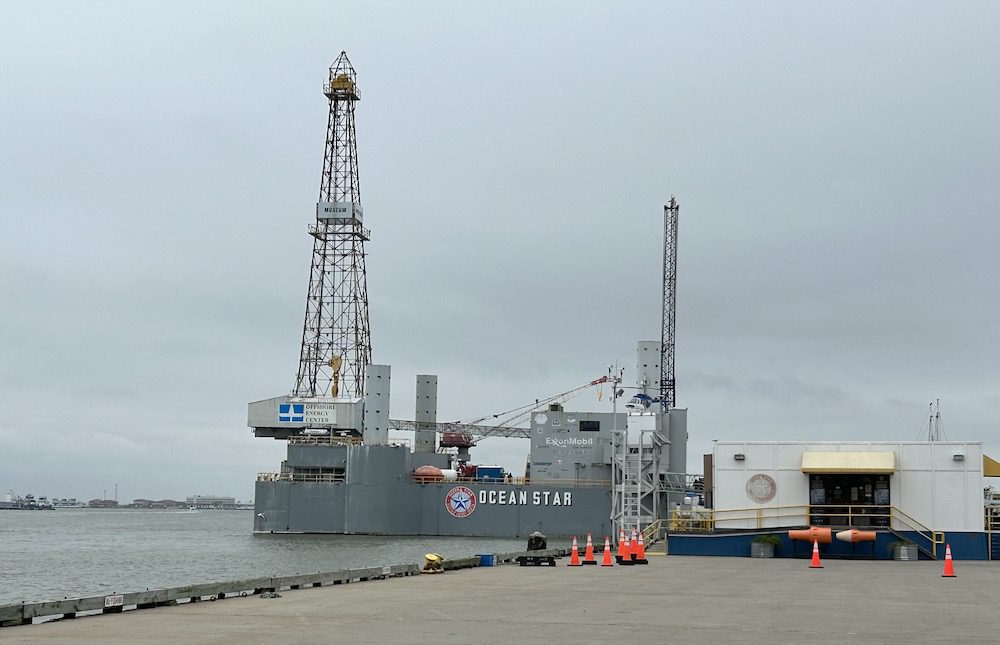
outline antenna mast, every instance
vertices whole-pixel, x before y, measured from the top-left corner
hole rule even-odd
[[[659,397],[661,412],[667,412],[671,408],[676,406],[675,377],[675,334],[676,312],[676,287],[678,224],[679,206],[672,195],[669,204],[664,206],[663,296],[662,301],[662,326],[661,330],[660,385]]]
[[[308,227],[314,241],[299,364],[293,395],[300,397],[361,397],[364,393],[365,369],[372,360],[364,243],[370,239],[370,231],[364,227],[359,183],[355,126],[355,103],[361,99],[356,84],[356,73],[344,51],[330,67],[324,93],[329,101],[329,116],[322,174],[315,223]]]

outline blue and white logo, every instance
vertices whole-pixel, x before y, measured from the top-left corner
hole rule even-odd
[[[279,422],[304,422],[304,404],[298,403],[279,403],[279,414],[278,418]]]

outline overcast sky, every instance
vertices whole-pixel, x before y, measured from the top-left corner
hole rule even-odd
[[[284,443],[253,438],[246,426],[246,402],[287,393],[294,384],[311,248],[307,231],[318,195],[327,112],[322,86],[329,65],[344,48],[358,72],[357,132],[365,219],[373,231],[368,266],[374,361],[393,365],[392,416],[412,419],[415,374],[439,374],[439,420],[479,417],[569,389],[604,374],[609,363],[620,360],[633,382],[636,340],[659,338],[662,205],[674,193],[681,205],[677,332],[677,403],[689,409],[689,465],[697,473],[712,440],[913,440],[925,435],[927,404],[939,397],[948,438],[982,442],[999,457],[1000,273],[1000,4],[986,2],[730,3],[241,3],[0,3],[0,490],[91,499],[119,487],[119,500],[219,493],[251,499],[256,472],[278,470]],[[526,443],[489,439],[476,458],[523,471]],[[572,404],[579,409],[609,409],[590,392]]]

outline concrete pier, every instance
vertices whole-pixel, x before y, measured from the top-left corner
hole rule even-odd
[[[674,642],[679,643],[920,643],[993,642],[1000,639],[1000,622],[991,603],[1000,566],[989,562],[956,562],[957,579],[941,579],[941,562],[825,561],[825,569],[808,569],[808,561],[787,559],[712,558],[655,556],[648,566],[618,567],[554,567],[485,567],[352,584],[283,591],[280,598],[241,597],[3,629],[0,638],[4,643],[240,643],[251,644],[339,642],[357,644],[412,643],[416,642],[525,644]]]

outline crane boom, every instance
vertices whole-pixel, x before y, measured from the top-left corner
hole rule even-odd
[[[490,437],[529,438],[530,428],[506,426],[490,426],[478,424],[470,424],[455,422],[440,422],[431,424],[424,424],[428,427],[438,432],[456,433],[467,434],[474,438],[479,439]],[[389,427],[391,430],[408,431],[415,431],[415,422],[408,420],[391,419]]]
[[[516,424],[524,421],[537,409],[550,404],[564,402],[588,388],[608,382],[608,376],[603,376],[590,382],[562,393],[521,406],[505,412],[475,419],[470,422],[458,421],[454,422],[422,423],[422,427],[427,427],[437,432],[459,435],[468,435],[473,441],[491,437],[520,438],[530,438],[530,428],[517,427]],[[390,430],[415,431],[416,425],[415,421],[390,419]],[[498,425],[485,425],[480,422],[491,418],[500,420]]]

